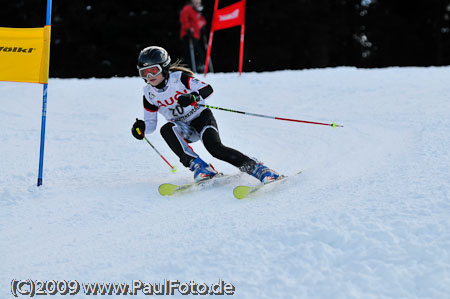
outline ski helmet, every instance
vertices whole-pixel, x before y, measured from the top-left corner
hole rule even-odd
[[[149,75],[154,77],[158,75],[162,72],[163,76],[166,78],[169,72],[170,63],[171,61],[170,57],[168,53],[164,48],[156,46],[151,46],[146,48],[141,51],[138,57],[138,63],[137,67],[139,71],[140,75],[143,79],[147,79]],[[146,69],[151,66],[155,66],[157,67],[151,70]]]

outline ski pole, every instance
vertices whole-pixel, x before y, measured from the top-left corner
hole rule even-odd
[[[178,171],[177,170],[176,167],[171,165],[163,155],[156,149],[148,139],[144,136],[144,138],[147,142],[164,161],[171,167],[171,171],[174,172]],[[140,136],[141,134],[141,130],[138,128],[136,128],[136,132],[137,131]]]
[[[254,116],[259,117],[268,118],[287,121],[297,122],[311,124],[321,125],[330,126],[334,128],[339,127],[343,127],[343,125],[339,125],[334,122],[331,124],[316,122],[301,120],[284,118],[273,116],[264,115],[246,112],[240,111],[224,108],[201,104],[197,104],[198,106],[225,111],[230,112],[239,113],[241,114]]]
[[[189,37],[189,45],[191,61],[192,69],[195,74],[197,72],[196,67],[195,51],[194,48],[192,37]]]

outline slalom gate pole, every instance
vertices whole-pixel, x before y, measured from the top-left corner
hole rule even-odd
[[[38,176],[37,185],[38,187],[42,185],[43,181],[43,166],[44,158],[45,136],[46,123],[47,105],[47,101],[48,83],[43,83],[43,101],[42,108],[41,131],[40,148],[39,163]],[[46,19],[46,26],[51,26],[52,0],[47,0]]]
[[[153,145],[144,135],[144,138],[146,141],[155,151],[171,168],[172,173],[177,171],[176,167],[171,165],[167,160]],[[141,132],[139,128],[136,128],[137,131],[140,135],[141,133]]]
[[[246,112],[240,111],[224,108],[207,105],[201,104],[197,104],[198,106],[203,107],[230,112],[259,117],[274,119],[288,121],[304,123],[311,124],[319,125],[330,126],[334,128],[339,127],[344,127],[341,125],[339,125],[334,122],[330,124],[324,123],[301,120],[284,118],[273,116],[264,115]]]

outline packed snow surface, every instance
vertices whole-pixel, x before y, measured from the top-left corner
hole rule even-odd
[[[355,69],[346,68],[235,74],[214,74],[198,77],[213,86],[215,93],[207,100],[210,105],[286,118],[341,124],[343,128],[289,122],[214,110],[223,143],[259,160],[280,173],[291,175],[303,169],[301,174],[262,189],[245,200],[236,200],[231,192],[236,185],[259,183],[244,173],[214,186],[172,197],[160,197],[157,187],[163,183],[186,183],[192,181],[192,173],[181,165],[157,131],[147,137],[168,161],[179,168],[175,174],[146,142],[134,139],[129,131],[136,117],[142,118],[142,79],[136,78],[86,79],[49,79],[43,187],[37,187],[42,101],[42,85],[0,82],[0,298],[11,298],[11,280],[26,280],[131,283],[135,280],[155,284],[168,280],[211,285],[222,280],[235,286],[234,298],[450,298],[450,67],[432,68]],[[225,174],[238,174],[237,168],[212,157],[199,141],[191,145],[199,155]],[[81,289],[76,298],[89,297]],[[166,122],[159,116],[159,127]]]

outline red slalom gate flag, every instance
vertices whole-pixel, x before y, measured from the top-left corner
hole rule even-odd
[[[214,14],[212,24],[212,30],[215,31],[219,30],[243,25],[245,22],[245,1],[240,1],[236,3],[221,9],[215,11]]]
[[[219,0],[216,0],[211,28],[208,45],[205,67],[204,75],[206,76],[208,69],[214,31],[225,29],[237,26],[241,26],[240,43],[239,68],[239,75],[242,71],[243,49],[244,45],[245,19],[245,14],[246,0],[242,0],[226,7],[217,10]]]

